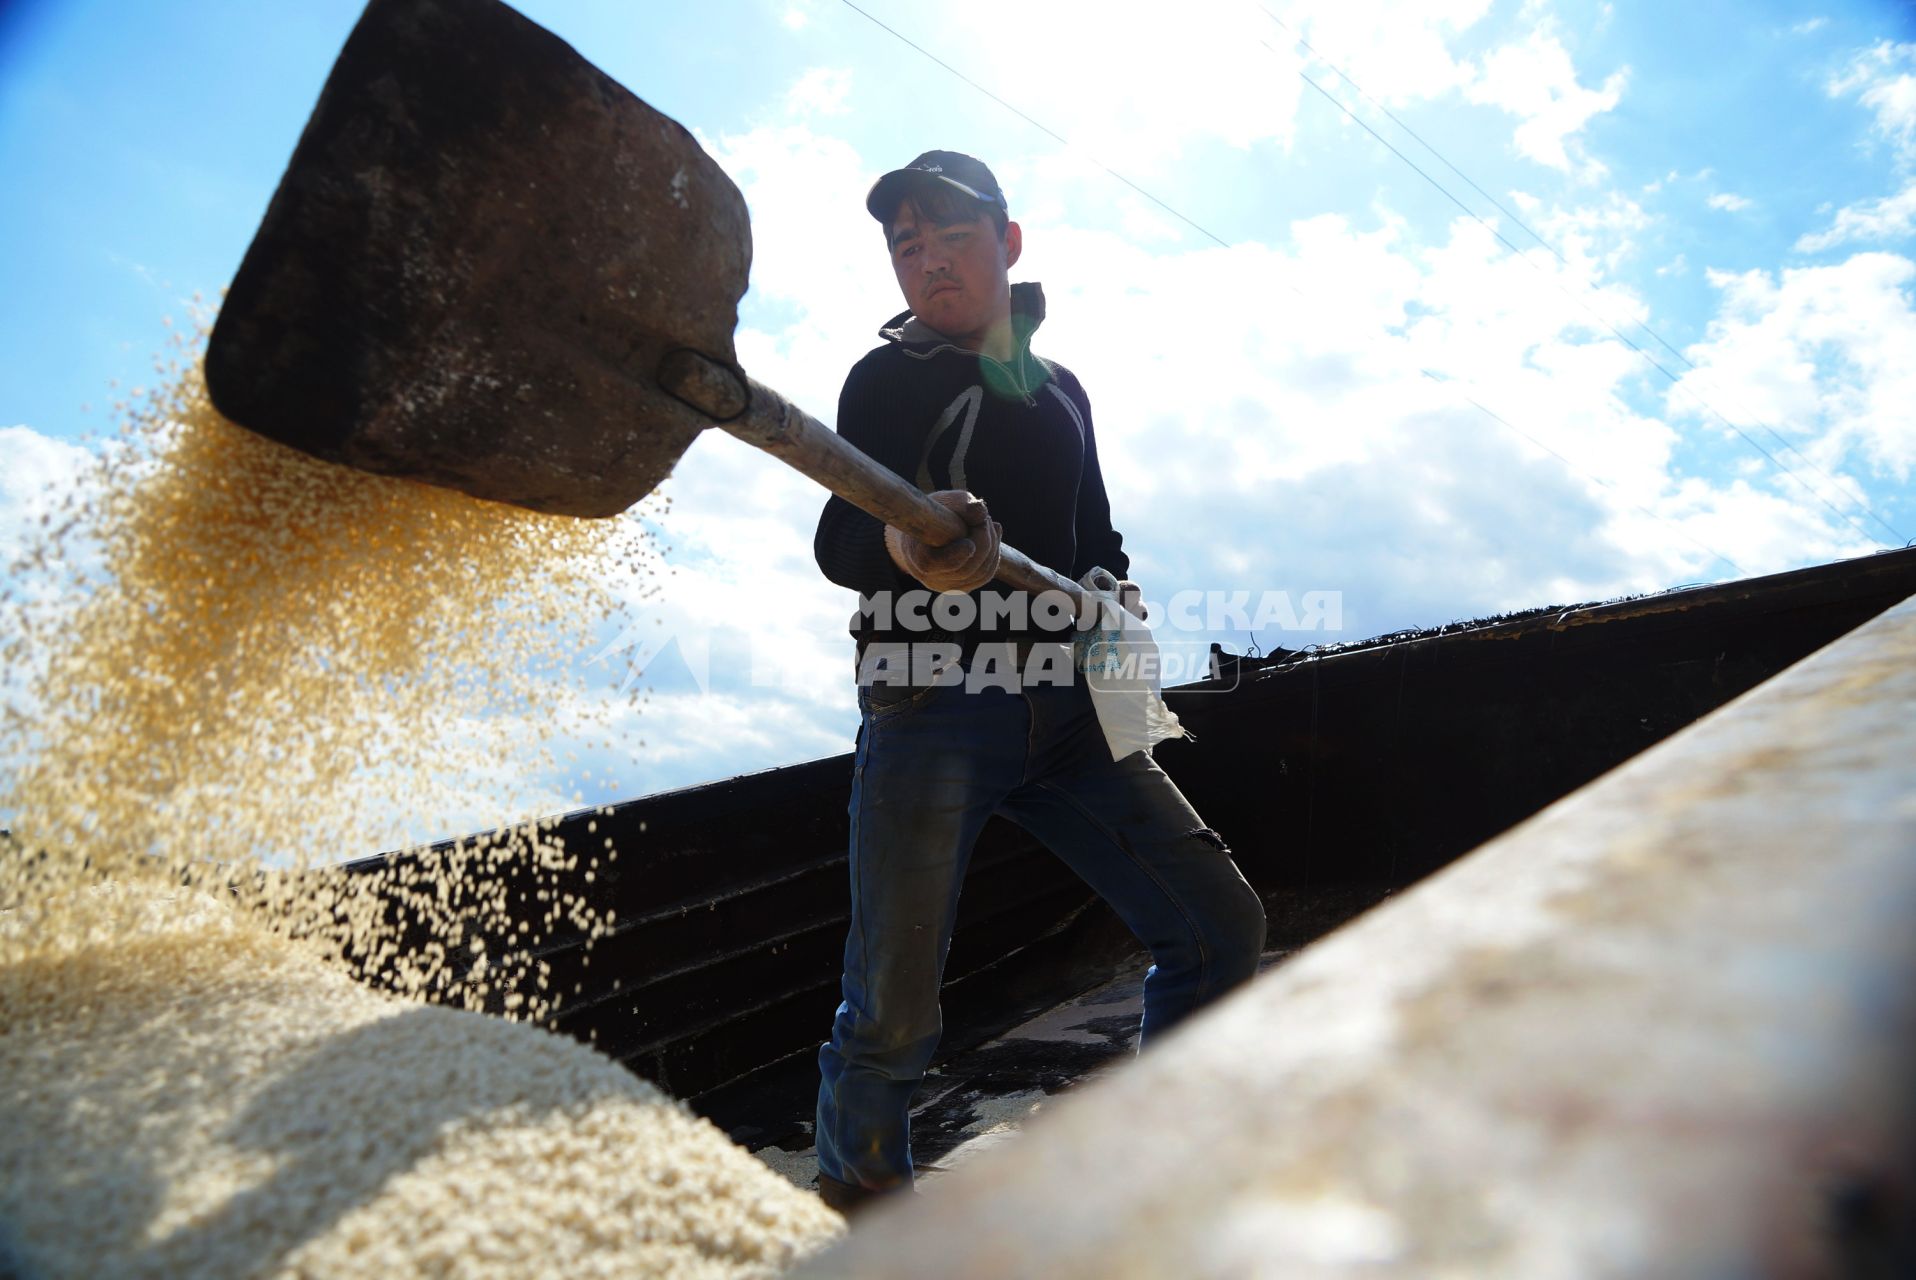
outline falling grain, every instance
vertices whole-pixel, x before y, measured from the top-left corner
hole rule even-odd
[[[124,407],[127,426],[7,579],[5,622],[0,876],[0,1263],[36,1276],[767,1276],[842,1230],[842,1221],[685,1110],[595,1051],[538,1029],[560,1000],[531,953],[554,929],[601,937],[614,921],[584,890],[614,845],[568,850],[548,815],[580,798],[555,790],[547,735],[609,733],[612,700],[587,696],[576,662],[619,609],[655,593],[656,550],[639,521],[550,517],[322,463],[233,426],[210,407],[198,369],[203,332],[184,338],[159,390]],[[494,834],[406,852],[377,874],[343,874],[338,860],[482,827]],[[508,906],[507,884],[543,906],[536,926]],[[444,1005],[503,1008],[515,1023]]]

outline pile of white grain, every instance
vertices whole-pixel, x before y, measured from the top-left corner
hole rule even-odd
[[[522,781],[552,771],[529,726],[583,703],[563,673],[656,562],[635,524],[551,518],[318,463],[225,423],[206,400],[191,338],[163,390],[129,409],[127,428],[7,583],[0,649],[6,671],[0,859],[0,1272],[26,1277],[769,1276],[842,1232],[843,1221],[682,1107],[593,1050],[530,1025],[422,1002],[425,994],[470,1004],[503,987],[520,1018],[543,1019],[563,999],[523,957],[551,927],[604,931],[610,916],[565,889],[613,849],[567,850],[547,823],[522,821],[500,838],[402,865],[385,884],[314,873],[315,866],[391,845],[395,821],[434,835],[483,793],[505,819],[554,802]],[[516,932],[493,867],[533,868],[549,902],[536,930]],[[336,961],[345,947],[400,975],[403,996],[357,985]],[[478,980],[452,981],[483,935],[495,938]],[[432,938],[400,955],[393,926],[407,922]],[[383,908],[403,896],[409,922]]]

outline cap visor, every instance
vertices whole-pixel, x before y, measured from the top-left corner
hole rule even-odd
[[[901,169],[885,174],[873,184],[866,202],[868,211],[878,222],[887,223],[912,185],[935,181],[944,183],[970,198],[988,206],[995,203],[993,199],[985,196],[970,186],[941,174],[934,174],[915,169]]]

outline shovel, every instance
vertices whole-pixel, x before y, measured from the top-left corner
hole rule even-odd
[[[496,0],[371,0],[343,48],[217,318],[204,363],[214,407],[239,425],[327,461],[458,489],[477,497],[580,518],[614,516],[650,493],[709,425],[772,454],[873,516],[936,546],[966,535],[964,521],[741,369],[732,340],[752,254],[747,206],[737,188],[683,127],[636,98],[557,37]],[[1006,545],[996,579],[1017,589],[1063,591],[1082,612],[1081,587]]]

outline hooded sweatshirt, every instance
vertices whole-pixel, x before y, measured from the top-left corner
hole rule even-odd
[[[991,518],[1003,525],[1003,541],[1074,581],[1097,565],[1124,579],[1129,569],[1120,534],[1112,527],[1088,399],[1077,378],[1067,368],[1029,352],[1030,338],[1044,318],[1044,296],[1038,283],[1011,285],[1014,354],[1008,363],[962,348],[906,311],[878,331],[885,342],[853,366],[842,389],[836,430],[846,440],[924,491],[962,488],[985,500]],[[1027,594],[996,579],[971,592],[970,625],[941,627],[927,607],[918,611],[930,625],[917,626],[903,616],[904,593],[918,591],[921,602],[937,598],[894,565],[884,545],[882,522],[835,495],[824,506],[814,540],[815,559],[828,579],[865,596],[849,627],[861,657],[873,640],[944,643],[968,655],[980,641],[1070,640],[1071,620],[1044,617]],[[953,600],[940,608],[948,620],[966,615]],[[889,592],[891,609],[862,607]]]

